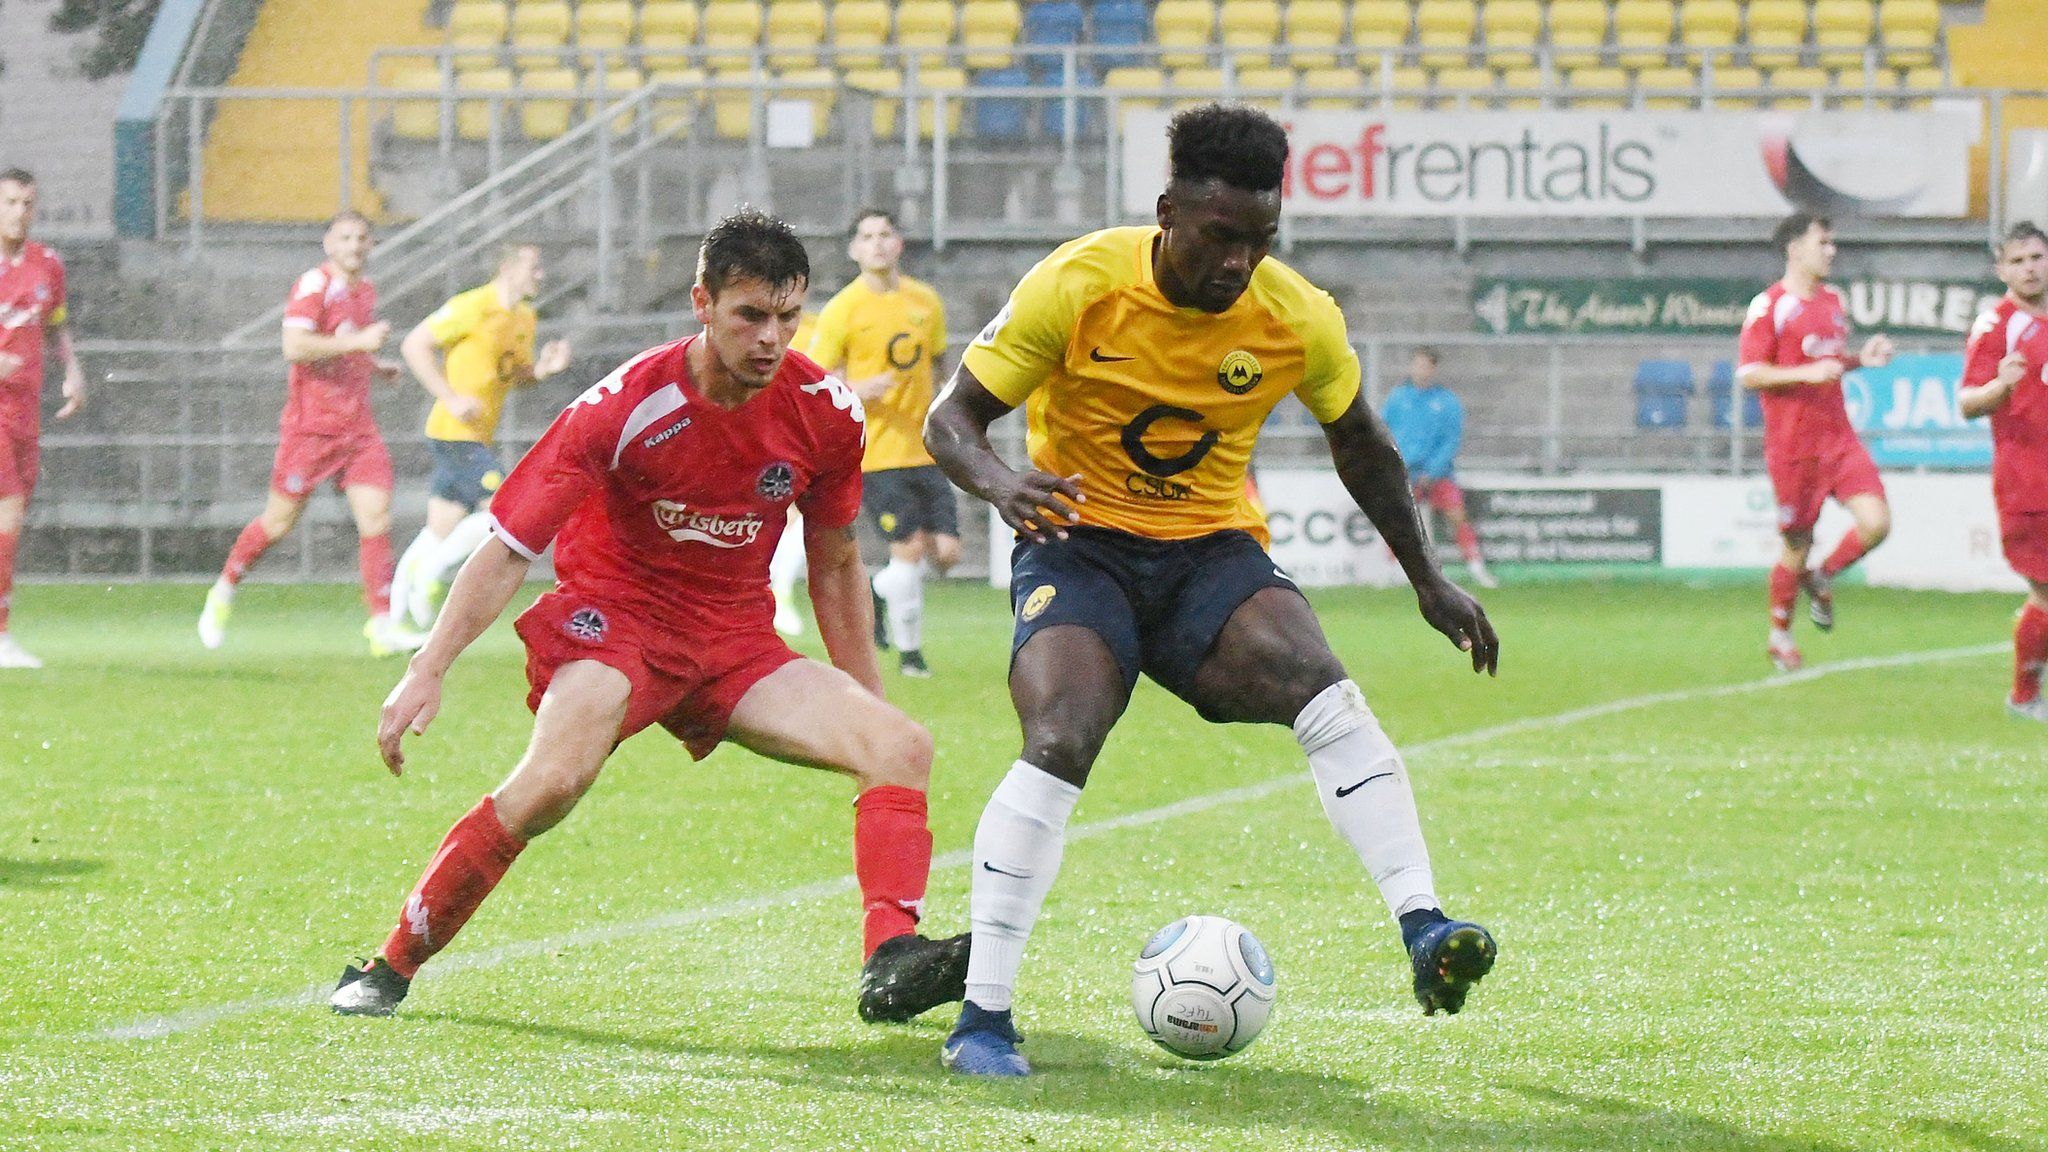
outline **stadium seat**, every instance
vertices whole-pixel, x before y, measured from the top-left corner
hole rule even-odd
[[[652,107],[654,131],[660,136],[678,138],[686,137],[693,126],[701,98],[700,90],[705,81],[705,74],[702,69],[677,63],[672,63],[653,69],[649,81],[675,87],[675,92],[655,98]]]
[[[448,47],[465,51],[454,58],[456,68],[489,67],[496,64],[496,51],[504,44],[509,27],[509,12],[506,5],[495,0],[462,0],[451,9],[448,24]]]
[[[1717,66],[1712,69],[1711,82],[1712,90],[1751,90],[1765,87],[1763,75],[1756,67]],[[1741,109],[1757,107],[1759,97],[1750,93],[1745,92],[1732,96],[1714,95],[1714,107],[1719,108]]]
[[[1041,83],[1063,83],[1065,74],[1065,53],[1045,50],[1080,44],[1086,40],[1085,17],[1079,4],[1073,0],[1042,0],[1026,6],[1023,13],[1022,40],[1027,47],[1040,49],[1027,55],[1026,64]]]
[[[1871,0],[1817,0],[1812,13],[1813,33],[1820,64],[1824,67],[1844,68],[1862,64],[1870,47],[1874,15]]]
[[[842,82],[848,91],[861,93],[872,98],[871,128],[876,139],[891,139],[897,135],[899,99],[893,98],[902,91],[901,75],[893,69],[879,68],[866,68],[843,73]]]
[[[559,0],[523,0],[512,9],[510,42],[513,48],[532,50],[515,56],[521,69],[558,66],[568,61],[562,50],[568,44],[572,25],[570,5]]]
[[[1636,68],[1659,67],[1670,63],[1674,15],[1671,0],[1617,0],[1613,16],[1615,44],[1621,50],[1616,58],[1623,66]]]
[[[1154,33],[1156,42],[1163,48],[1184,50],[1163,52],[1160,59],[1163,64],[1173,68],[1194,67],[1208,64],[1213,57],[1206,50],[1213,42],[1215,10],[1208,0],[1160,0],[1154,10]]]
[[[1637,425],[1640,429],[1663,430],[1684,428],[1688,421],[1689,400],[1695,391],[1693,368],[1689,361],[1650,359],[1639,362],[1633,384],[1636,401]]]
[[[1223,69],[1214,67],[1185,67],[1172,70],[1169,80],[1169,87],[1181,93],[1170,106],[1177,110],[1217,100],[1225,86]]]
[[[828,22],[826,9],[822,0],[771,0],[766,10],[763,42],[771,51],[768,57],[769,65],[778,70],[807,69],[817,66],[819,48],[826,34]]]
[[[463,140],[480,141],[490,138],[494,102],[488,99],[467,99],[457,101],[455,116],[457,135]],[[514,87],[512,71],[505,68],[474,69],[458,74],[456,84],[459,92],[476,95],[511,93]],[[502,132],[511,126],[503,123],[510,113],[510,101],[495,102],[496,114]]]
[[[712,111],[713,134],[722,139],[743,140],[751,138],[754,102],[750,91],[743,87],[723,87],[710,89],[707,99]],[[729,81],[739,78],[728,69],[723,78]],[[714,73],[713,78],[718,80],[720,74]]]
[[[1753,389],[1738,389],[1735,382],[1734,362],[1730,360],[1718,360],[1712,366],[1709,373],[1708,392],[1712,405],[1714,426],[1724,429],[1729,428],[1735,416],[1737,392],[1741,394],[1741,407],[1743,427],[1752,429],[1762,427],[1763,417],[1760,392]]]
[[[519,78],[519,88],[523,96],[517,108],[521,131],[529,139],[541,142],[554,139],[568,132],[574,117],[574,101],[566,96],[556,99],[534,98],[537,93],[574,93],[580,84],[577,72],[564,66],[525,71]]]
[[[583,0],[575,10],[576,44],[582,50],[612,51],[626,48],[633,40],[636,13],[634,5],[627,0]]]
[[[1361,94],[1372,92],[1372,79],[1355,69],[1331,67],[1307,70],[1301,77],[1301,87],[1305,95],[1302,106],[1310,109],[1353,110],[1370,103],[1370,97]]]
[[[1233,50],[1241,64],[1252,64],[1268,58],[1255,50],[1269,50],[1281,41],[1281,6],[1271,0],[1222,0],[1217,16],[1220,41],[1225,47]]]
[[[1423,98],[1430,86],[1428,73],[1424,68],[1408,66],[1391,68],[1383,73],[1378,71],[1368,73],[1368,85],[1380,89],[1382,101],[1399,110],[1413,110],[1423,107]]]
[[[1489,66],[1500,68],[1525,67],[1535,60],[1534,52],[1541,39],[1542,27],[1542,12],[1536,0],[1490,0],[1482,11],[1482,27]]]
[[[754,65],[752,55],[742,50],[758,47],[764,23],[762,6],[754,0],[710,0],[701,12],[702,45],[719,53],[706,57],[706,65],[715,71],[746,71]]]
[[[393,100],[392,109],[392,130],[399,138],[411,140],[436,140],[440,137],[442,77],[440,70],[430,64],[413,64],[392,70],[384,86],[396,90],[426,94],[426,98]]]
[[[840,51],[837,61],[846,69],[880,66],[881,60],[879,50],[872,60],[848,54],[850,50],[880,49],[888,44],[892,33],[892,10],[886,0],[838,0],[832,7],[829,21],[830,43]]]
[[[1698,89],[1698,77],[1691,68],[1671,66],[1644,69],[1638,72],[1636,79],[1639,101],[1644,108],[1656,110],[1691,109],[1697,104],[1695,95],[1666,92],[1660,95],[1649,93],[1654,90],[1678,90],[1682,93],[1692,93]]]
[[[1355,0],[1351,10],[1351,42],[1356,50],[1360,65],[1369,67],[1373,62],[1368,55],[1403,48],[1408,41],[1412,20],[1412,9],[1407,0]]]
[[[1240,68],[1236,75],[1236,87],[1244,103],[1270,111],[1277,111],[1285,108],[1296,84],[1296,74],[1292,68],[1267,66]]]
[[[1928,65],[1908,69],[1903,73],[1900,86],[1903,93],[1928,93],[1947,87],[1947,78],[1943,69],[1937,66]],[[1928,107],[1931,101],[1922,95],[1905,100],[1905,106],[1918,109]]]
[[[997,98],[984,95],[974,101],[972,122],[975,136],[982,141],[1021,141],[1027,135],[1028,107],[1025,100]],[[1031,86],[1031,77],[1024,68],[1007,68],[980,72],[974,77],[975,89],[984,93]]]
[[[1815,94],[1829,86],[1831,78],[1825,70],[1816,67],[1792,66],[1775,68],[1768,71],[1768,86],[1772,91],[1770,106],[1784,108],[1795,108],[1813,106]]]
[[[925,94],[937,92],[953,93],[966,91],[969,86],[966,71],[956,68],[920,69],[918,76],[918,87]],[[937,118],[935,103],[927,97],[918,100],[918,114],[919,130],[922,137],[929,138],[934,135]],[[954,99],[948,101],[946,107],[946,122],[948,136],[956,136],[965,111],[965,101]]]
[[[1158,108],[1161,103],[1160,97],[1150,94],[1123,96],[1126,90],[1154,90],[1166,87],[1166,77],[1162,70],[1148,67],[1124,66],[1109,70],[1104,76],[1103,88],[1118,94],[1117,107],[1118,122],[1120,129],[1128,110]]]
[[[1542,68],[1532,66],[1507,69],[1501,73],[1500,84],[1501,89],[1522,93],[1501,98],[1500,102],[1503,107],[1520,110],[1536,109],[1542,107],[1544,98],[1538,94],[1544,86],[1544,74]]]
[[[1806,33],[1807,10],[1804,0],[1750,0],[1747,9],[1747,42],[1752,49],[1796,49],[1804,45]],[[1756,54],[1752,60],[1760,66],[1767,67],[1792,63],[1796,58],[1789,53],[1780,51]]]
[[[1898,72],[1883,68],[1869,68],[1859,65],[1835,70],[1831,74],[1833,85],[1844,92],[1839,102],[1859,103],[1874,99],[1888,99],[1896,95],[1899,79]]]
[[[1741,42],[1741,10],[1736,0],[1681,0],[1678,15],[1680,43],[1689,49],[1731,48]]]
[[[1908,67],[1931,64],[1936,60],[1935,50],[1941,27],[1938,0],[1880,0],[1877,18],[1881,41],[1889,62],[1894,65]]]
[[[1425,66],[1442,68],[1464,66],[1473,59],[1471,52],[1478,13],[1474,0],[1420,0],[1415,15],[1418,45],[1423,49],[1420,59]]]
[[[696,41],[700,21],[699,10],[694,0],[641,0],[639,20],[639,43],[643,48],[659,51],[675,51],[691,47]]]
[[[1286,8],[1285,25],[1285,45],[1294,50],[1287,62],[1298,68],[1334,67],[1337,62],[1336,50],[1343,42],[1346,29],[1344,10],[1340,0],[1293,0]]]
[[[1570,70],[1566,78],[1565,87],[1570,107],[1582,109],[1616,109],[1626,107],[1628,100],[1629,76],[1623,69],[1603,66],[1580,66]],[[1584,96],[1580,95],[1583,90],[1597,94]]]
[[[1466,109],[1484,109],[1491,103],[1496,78],[1491,70],[1483,67],[1456,67],[1437,70],[1434,79],[1434,87],[1438,93],[1437,104],[1442,107]]]
[[[1608,30],[1608,11],[1604,0],[1552,0],[1548,12],[1548,42],[1554,50],[1597,49],[1605,43]]]
[[[1007,69],[1014,61],[1013,50],[1021,32],[1022,12],[1017,0],[970,0],[961,7],[959,17],[960,42],[967,51],[964,60],[970,68]]]
[[[792,69],[779,73],[773,98],[781,100],[801,100],[810,102],[812,111],[812,129],[814,137],[823,138],[831,134],[833,113],[836,106],[839,91],[837,74],[830,68],[814,67]]]
[[[939,49],[914,53],[919,68],[944,68],[950,63],[944,50],[952,44],[956,17],[955,6],[947,0],[901,0],[896,9],[896,44],[904,49]]]
[[[585,87],[590,96],[589,109],[593,115],[639,91],[647,82],[646,74],[637,67],[616,65],[608,68],[594,69],[585,76]],[[620,113],[612,122],[612,131],[616,134],[625,134],[634,131],[638,110]]]

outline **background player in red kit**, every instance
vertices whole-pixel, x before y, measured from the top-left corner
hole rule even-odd
[[[639,355],[570,404],[501,486],[492,503],[493,533],[462,568],[429,639],[385,704],[378,740],[393,773],[402,770],[401,734],[423,731],[438,711],[444,672],[508,605],[538,554],[555,542],[558,585],[519,617],[536,720],[528,751],[504,783],[455,824],[416,885],[378,959],[346,970],[330,1004],[344,1014],[389,1014],[423,962],[445,947],[532,838],[565,819],[619,742],[658,722],[700,759],[726,738],[776,760],[840,772],[856,781],[854,857],[865,909],[865,956],[859,1011],[866,1020],[903,1020],[963,994],[969,937],[935,941],[916,935],[932,854],[925,792],[933,749],[930,734],[883,699],[867,581],[851,526],[860,509],[864,414],[852,390],[801,355],[789,355],[811,274],[804,249],[787,225],[748,209],[723,219],[704,239],[692,301],[702,334]],[[792,505],[802,510],[813,610],[832,665],[798,657],[775,632],[767,569]]]
[[[0,668],[39,669],[41,661],[20,647],[9,632],[9,607],[17,549],[39,469],[40,400],[44,377],[45,338],[53,342],[64,365],[63,394],[66,402],[55,416],[65,420],[81,408],[85,399],[85,380],[68,332],[64,267],[54,251],[28,240],[37,201],[34,176],[20,169],[0,170]]]
[[[322,483],[332,478],[346,497],[359,533],[359,565],[370,617],[364,631],[375,656],[415,649],[422,638],[391,621],[389,600],[394,565],[389,537],[393,469],[372,414],[370,390],[375,379],[396,379],[398,363],[375,357],[389,336],[390,324],[376,319],[376,289],[363,274],[374,240],[366,217],[345,211],[331,220],[322,242],[328,261],[301,276],[289,294],[282,334],[284,355],[290,363],[287,402],[280,419],[280,438],[265,508],[237,537],[218,580],[209,591],[198,627],[203,646],[217,649],[224,640],[236,586],[264,552],[294,528],[309,499]]]
[[[1891,359],[1893,343],[1880,333],[1865,342],[1859,355],[1848,355],[1846,313],[1839,295],[1825,283],[1837,251],[1828,219],[1797,212],[1778,225],[1772,240],[1786,256],[1784,277],[1753,299],[1741,334],[1738,378],[1745,387],[1760,391],[1765,423],[1765,457],[1776,498],[1783,548],[1770,577],[1771,626],[1767,651],[1779,670],[1796,670],[1803,661],[1790,629],[1799,588],[1808,589],[1812,621],[1825,632],[1834,626],[1832,580],[1888,535],[1891,516],[1878,470],[1848,419],[1840,382],[1844,373],[1863,365],[1881,366]],[[1854,518],[1854,528],[1818,568],[1807,569],[1813,529],[1826,498],[1840,501]]]
[[[2030,583],[2030,593],[2015,626],[2015,675],[2008,706],[2016,715],[2048,722],[2048,702],[2041,697],[2043,666],[2048,660],[2048,237],[2032,223],[2022,221],[2007,231],[1994,254],[1997,274],[2009,289],[2001,301],[1977,320],[1966,345],[1966,363],[1959,393],[1960,409],[1967,418],[1990,415],[1994,450],[1993,485],[2005,555],[2012,568]]]

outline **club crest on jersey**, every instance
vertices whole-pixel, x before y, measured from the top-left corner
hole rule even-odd
[[[1057,593],[1056,587],[1052,585],[1043,585],[1033,590],[1025,599],[1020,610],[1020,620],[1028,622],[1041,615],[1053,600]]]
[[[585,607],[574,611],[565,623],[564,629],[572,638],[591,643],[602,643],[608,629],[608,624],[603,614],[597,609]]]
[[[656,500],[652,506],[658,526],[677,542],[698,542],[725,549],[739,548],[751,543],[758,537],[763,523],[761,517],[751,513],[738,516],[728,516],[717,513],[693,511],[684,504],[666,500]]]
[[[784,462],[777,462],[768,466],[761,474],[757,483],[757,491],[762,497],[771,501],[780,502],[789,499],[794,490],[794,474],[792,466]]]
[[[1222,361],[1217,373],[1218,384],[1226,391],[1234,395],[1244,395],[1254,388],[1263,380],[1263,368],[1259,360],[1249,352],[1240,349],[1230,352]]]

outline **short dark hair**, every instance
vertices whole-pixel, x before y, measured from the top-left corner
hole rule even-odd
[[[1436,347],[1428,345],[1418,345],[1413,350],[1412,355],[1425,358],[1433,365],[1440,365],[1440,353]]]
[[[1800,210],[1788,216],[1777,225],[1772,234],[1773,245],[1781,252],[1792,242],[1804,236],[1814,226],[1831,229],[1833,224],[1828,217]]]
[[[1168,128],[1171,183],[1214,180],[1245,191],[1263,193],[1277,190],[1282,184],[1289,148],[1286,130],[1267,113],[1249,106],[1209,102],[1183,111],[1174,116]]]
[[[886,209],[875,207],[864,207],[854,215],[848,229],[848,240],[853,239],[867,220],[878,218],[884,220],[891,229],[900,233],[902,229],[894,213]]]
[[[327,223],[326,228],[330,230],[337,225],[346,222],[352,222],[359,223],[367,229],[374,229],[372,221],[362,212],[352,209],[345,209],[334,214]]]
[[[718,221],[706,235],[700,249],[696,279],[714,298],[728,285],[740,279],[757,279],[776,289],[791,288],[810,279],[809,256],[792,228],[786,223],[750,206],[743,206]]]
[[[2003,259],[2007,248],[2034,238],[2048,242],[2048,235],[2031,221],[2018,221],[2011,225],[1998,241],[1993,252],[1994,260]]]
[[[36,185],[36,179],[30,171],[20,167],[11,167],[0,171],[0,182],[10,182],[32,187]]]

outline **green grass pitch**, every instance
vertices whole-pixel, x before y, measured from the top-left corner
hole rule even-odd
[[[1773,680],[1763,659],[1763,588],[1599,583],[1507,587],[1488,598],[1505,643],[1500,679],[1476,679],[1398,592],[1340,591],[1313,596],[1337,648],[1410,758],[1441,887],[1452,911],[1491,926],[1502,960],[1460,1017],[1422,1018],[1382,903],[1322,816],[1285,730],[1211,726],[1146,684],[1099,763],[1019,986],[1019,1021],[1040,1074],[1025,1083],[958,1083],[937,1064],[949,1009],[904,1027],[864,1027],[853,1014],[858,906],[850,881],[850,786],[725,748],[699,766],[658,732],[628,743],[579,811],[531,849],[393,1020],[337,1019],[313,999],[351,956],[375,947],[439,836],[518,756],[529,729],[517,642],[501,624],[456,669],[444,713],[396,781],[374,759],[374,716],[399,667],[361,655],[356,600],[345,588],[251,587],[223,651],[203,653],[192,633],[199,588],[32,588],[18,596],[17,632],[51,667],[0,681],[0,1149],[1439,1149],[2017,1152],[2048,1147],[2048,731],[2003,714],[2013,598],[1844,590],[1837,634],[1803,632],[1811,672]],[[934,680],[889,682],[893,697],[935,732],[933,931],[964,929],[967,873],[957,861],[1017,741],[1003,683],[1009,621],[999,593],[957,585],[936,590],[927,613]],[[1196,910],[1236,917],[1262,936],[1279,968],[1279,1004],[1267,1033],[1243,1055],[1209,1066],[1178,1062],[1144,1040],[1127,1008],[1129,961],[1155,927]]]

